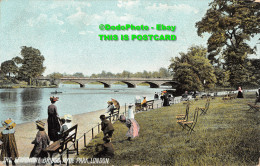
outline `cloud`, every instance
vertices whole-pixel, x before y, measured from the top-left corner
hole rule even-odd
[[[48,19],[48,16],[45,14],[41,14],[36,18],[31,18],[27,20],[28,25],[32,27],[43,23],[46,23]]]
[[[123,0],[125,1],[121,0],[118,0],[117,6],[120,8],[132,9],[133,8],[139,6],[140,2],[140,0]]]
[[[76,13],[69,16],[67,18],[70,23],[78,26],[87,25],[89,25],[88,21],[88,17],[90,17],[86,14],[88,13],[82,12],[80,6],[79,8],[78,6],[77,11]]]
[[[59,20],[57,15],[53,15],[50,19],[50,22],[55,23],[59,25],[63,25],[65,23],[63,21]]]
[[[81,31],[80,30],[79,35],[86,35],[86,31]]]
[[[197,14],[199,11],[199,10],[195,8],[185,4],[171,5],[164,4],[160,3],[157,5],[154,3],[155,4],[146,7],[145,9],[152,11],[170,11],[174,12],[175,11],[189,13],[193,13]]]

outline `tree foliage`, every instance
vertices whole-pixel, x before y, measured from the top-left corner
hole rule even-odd
[[[225,69],[229,71],[230,73],[229,81],[233,86],[237,86],[243,84],[248,81],[247,77],[248,73],[246,60],[249,54],[255,53],[255,49],[248,44],[247,43],[250,39],[260,32],[260,3],[248,3],[247,1],[235,0],[214,0],[210,5],[211,8],[207,10],[205,15],[202,20],[196,23],[196,27],[198,28],[197,32],[199,36],[206,32],[211,34],[208,40],[208,46],[209,58],[211,61],[211,63],[217,63],[218,57],[216,57],[220,54],[224,55],[225,64]]]
[[[194,91],[196,90],[200,91],[204,88],[213,88],[216,82],[216,78],[214,73],[214,69],[212,65],[208,59],[206,57],[207,50],[205,48],[197,46],[194,46],[189,48],[187,53],[183,53],[183,52],[180,53],[181,57],[176,57],[171,59],[171,64],[168,69],[172,70],[172,72],[174,75],[174,79],[176,79],[179,83],[178,88],[177,86],[177,91],[182,92],[186,91],[186,90],[190,91]]]
[[[12,60],[16,61],[16,63],[21,64],[21,68],[20,66],[19,70],[18,74],[21,79],[28,81],[29,84],[31,84],[32,79],[37,77],[41,75],[44,72],[45,68],[43,65],[43,61],[46,59],[44,57],[39,50],[31,47],[22,46],[21,49],[21,54],[22,58],[18,57],[16,57]]]
[[[4,74],[8,74],[7,73],[9,74],[9,78],[11,73],[16,74],[18,72],[18,68],[13,60],[8,60],[4,62],[1,64],[1,69]]]

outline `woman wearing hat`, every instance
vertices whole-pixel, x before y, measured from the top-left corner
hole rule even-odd
[[[34,143],[34,147],[30,154],[30,157],[36,157],[41,159],[44,158],[48,157],[48,153],[44,151],[43,150],[50,144],[50,140],[44,129],[45,123],[41,121],[36,121],[36,124],[38,131],[36,135],[36,137],[32,143],[33,145]]]
[[[58,115],[57,111],[57,107],[54,105],[57,100],[58,102],[58,98],[53,96],[54,97],[50,97],[51,105],[48,106],[48,121],[47,119],[48,125],[48,135],[51,141],[57,141],[59,138],[58,132],[60,131],[60,124]]]
[[[135,119],[127,119],[126,121],[126,117],[123,115],[121,115],[119,119],[121,121],[119,122],[125,123],[125,124],[129,129],[127,133],[126,132],[126,136],[127,136],[129,141],[132,139],[130,138],[134,138],[138,136],[139,136],[139,129],[140,129],[139,125]]]
[[[128,107],[128,119],[134,119],[134,113],[132,108],[133,106],[134,105],[130,103]]]
[[[0,140],[3,142],[1,146],[1,154],[0,158],[2,162],[3,161],[5,157],[6,157],[12,160],[12,165],[15,165],[15,158],[17,158],[19,157],[17,148],[14,133],[15,133],[15,129],[13,128],[17,125],[16,124],[13,120],[9,118],[3,122],[2,123],[3,127],[5,127],[5,128],[0,134]],[[6,159],[6,165],[10,164],[9,163],[8,159],[7,161]]]

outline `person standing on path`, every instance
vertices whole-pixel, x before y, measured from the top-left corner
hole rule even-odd
[[[101,130],[103,131],[104,135],[104,137],[108,135],[109,138],[111,138],[114,131],[114,129],[112,123],[108,120],[106,119],[105,115],[101,115],[100,118],[102,122],[101,123]]]
[[[36,124],[38,131],[36,135],[36,137],[32,143],[33,145],[34,143],[34,147],[30,154],[30,158],[35,157],[37,158],[37,162],[36,165],[38,164],[42,164],[42,161],[43,159],[48,157],[48,153],[45,151],[43,150],[50,144],[50,140],[47,134],[46,134],[44,126],[45,126],[45,123],[41,121],[36,121]]]
[[[53,96],[54,97],[50,97],[51,105],[48,106],[48,120],[47,118],[48,126],[48,135],[51,141],[55,141],[54,142],[58,140],[59,138],[58,132],[60,131],[60,124],[58,115],[57,111],[57,107],[54,105],[57,100],[58,102],[58,98]]]
[[[0,134],[0,139],[2,142],[1,149],[1,153],[0,160],[2,161],[5,159],[6,163],[6,165],[9,165],[9,159],[11,159],[12,163],[12,165],[15,165],[15,158],[18,158],[19,156],[16,144],[15,137],[14,135],[15,131],[14,126],[15,128],[16,124],[13,120],[9,118],[3,122],[2,123],[3,127],[5,127],[5,128]],[[8,158],[6,159],[4,158]]]

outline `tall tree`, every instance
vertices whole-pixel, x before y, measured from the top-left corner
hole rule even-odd
[[[217,59],[217,55],[222,54],[224,57],[225,63],[225,67],[230,73],[229,82],[230,80],[231,85],[236,86],[246,83],[247,79],[246,80],[248,71],[246,65],[246,60],[249,54],[255,53],[255,49],[245,42],[249,41],[253,37],[260,32],[260,3],[248,3],[247,1],[235,0],[213,0],[210,6],[202,20],[196,23],[196,27],[198,28],[197,32],[199,36],[206,32],[211,34],[208,40],[208,46],[209,58],[212,63],[216,63]]]
[[[22,58],[18,57],[15,57],[14,60],[16,63],[21,64],[21,67],[19,69],[18,75],[24,80],[28,81],[28,84],[31,85],[32,79],[37,77],[41,75],[44,72],[45,68],[43,65],[43,61],[46,59],[44,57],[39,50],[31,47],[22,46],[21,49],[21,54]]]
[[[216,82],[216,78],[214,73],[214,69],[212,65],[208,59],[206,57],[207,50],[205,48],[197,46],[194,46],[189,48],[187,53],[180,52],[180,57],[171,58],[171,62],[172,62],[169,68],[174,74],[174,79],[176,79],[179,83],[178,88],[177,86],[177,91],[181,93],[187,90],[189,91],[193,91],[197,90],[200,91],[204,89],[202,88],[213,88]]]
[[[8,60],[4,62],[1,64],[1,69],[4,74],[8,74],[7,73],[9,74],[9,78],[11,73],[16,74],[18,72],[18,68],[13,60]]]

